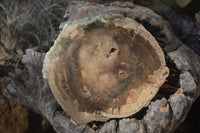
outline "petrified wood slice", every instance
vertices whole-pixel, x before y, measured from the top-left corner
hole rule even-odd
[[[200,66],[200,61],[199,56],[195,54],[192,50],[186,47],[175,35],[172,31],[168,23],[161,17],[149,9],[138,5],[133,5],[132,3],[116,2],[108,4],[100,4],[80,1],[82,2],[71,3],[66,13],[68,20],[66,23],[72,22],[77,19],[94,16],[101,14],[109,14],[109,15],[118,13],[135,20],[140,23],[154,36],[165,53],[167,58],[170,58],[176,65],[180,74],[180,79],[178,78],[182,92],[176,92],[175,94],[171,94],[169,98],[155,99],[148,104],[148,109],[142,119],[135,116],[130,118],[116,119],[107,122],[96,130],[94,130],[86,124],[80,124],[77,126],[73,124],[68,116],[63,113],[52,94],[46,79],[43,80],[41,70],[45,54],[31,50],[27,50],[26,54],[23,55],[22,62],[23,66],[15,70],[13,67],[9,67],[10,64],[0,67],[0,77],[4,77],[2,81],[4,90],[3,95],[40,113],[45,117],[46,117],[53,127],[58,133],[92,133],[90,132],[99,133],[122,133],[127,132],[136,133],[140,132],[157,133],[173,132],[185,118],[193,102],[196,100],[200,93]]]
[[[105,121],[111,118],[118,118],[130,116],[137,112],[142,108],[148,105],[151,100],[157,92],[159,88],[164,82],[169,72],[168,68],[166,67],[164,55],[160,47],[154,38],[144,27],[133,20],[119,16],[97,16],[99,17],[87,18],[65,25],[51,50],[46,55],[43,68],[43,76],[47,78],[51,89],[58,102],[68,115],[78,123],[86,123],[92,121]]]

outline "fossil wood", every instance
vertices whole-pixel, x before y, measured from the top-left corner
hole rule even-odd
[[[11,68],[7,66],[0,67],[0,77],[4,76],[2,80],[4,91],[4,96],[28,107],[32,109],[46,117],[53,127],[58,133],[92,133],[90,132],[99,133],[122,133],[126,132],[135,133],[163,133],[173,132],[185,118],[191,106],[200,94],[200,58],[190,49],[183,44],[174,34],[167,21],[149,9],[129,2],[116,2],[101,4],[90,2],[72,2],[67,8],[65,17],[69,20],[61,24],[61,28],[80,19],[102,15],[120,14],[127,18],[135,20],[146,28],[155,38],[165,54],[165,57],[173,61],[179,72],[178,80],[179,86],[182,91],[174,93],[168,97],[164,97],[161,99],[156,99],[151,101],[144,112],[143,116],[138,118],[134,116],[128,118],[116,119],[112,119],[107,121],[96,130],[87,124],[82,124],[74,125],[69,116],[64,113],[57,102],[52,93],[47,80],[42,77],[42,71],[45,55],[45,53],[40,53],[33,50],[27,50],[25,55],[22,58],[22,67]],[[121,52],[114,49],[110,49],[111,54],[105,53],[111,57],[117,53],[114,52]],[[89,69],[82,65],[82,69]],[[74,64],[75,67],[70,67],[74,69],[78,66]],[[92,56],[89,61],[94,59]],[[60,63],[57,68],[59,72],[59,67]],[[82,31],[78,31],[78,33],[82,33]],[[92,34],[91,37],[95,35]],[[89,76],[85,78],[90,78]],[[109,30],[108,34],[110,34]]]
[[[139,111],[141,108],[146,107],[158,91],[160,87],[165,81],[169,71],[165,63],[164,53],[155,39],[142,25],[131,19],[115,15],[110,15],[108,16],[98,16],[79,20],[72,23],[66,24],[54,44],[54,45],[46,55],[43,68],[43,74],[48,80],[51,89],[56,99],[60,105],[71,118],[79,123],[87,123],[93,121],[105,121],[111,118],[120,118],[130,116]]]

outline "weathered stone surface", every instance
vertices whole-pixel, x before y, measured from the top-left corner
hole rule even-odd
[[[180,86],[183,90],[183,93],[186,95],[190,95],[192,99],[193,98],[197,98],[198,97],[199,89],[198,91],[197,86],[193,77],[188,71],[183,71],[180,75]]]
[[[100,133],[116,133],[118,128],[117,127],[117,121],[116,120],[112,120],[109,122],[104,124],[104,125],[101,129],[96,132]]]
[[[162,11],[162,16],[169,22],[178,38],[189,47],[197,54],[200,55],[200,39],[199,41],[200,35],[200,12],[196,13],[194,17],[188,14],[180,14],[171,9],[168,9],[163,12]],[[177,19],[174,19],[175,18]]]
[[[191,105],[187,100],[187,98],[183,93],[177,94],[179,93],[175,93],[175,94],[171,96],[169,100],[168,100],[170,104],[172,112],[173,112],[171,123],[171,126],[166,130],[173,132],[180,124],[181,123],[182,123],[185,118],[187,113],[189,112]]]
[[[200,67],[196,67],[200,65],[200,61],[199,56],[195,54],[192,50],[184,45],[183,45],[181,46],[176,50],[172,52],[170,52],[168,53],[169,57],[173,60],[179,70],[184,71],[189,71],[192,75],[194,78],[196,83],[199,84],[200,74]]]
[[[157,132],[166,132],[168,131],[168,127],[170,127],[171,122],[172,118],[172,114],[171,110],[170,105],[166,99],[164,98],[160,100],[156,100],[155,102],[151,102],[151,105],[150,103],[149,108],[145,117],[144,118],[145,122],[146,120],[147,125],[146,125],[148,132],[152,133]]]
[[[146,129],[145,131],[146,128],[144,123],[142,122],[144,121],[139,121],[135,119],[124,119],[119,121],[119,126],[118,133],[139,133],[137,132],[142,133],[146,133]]]

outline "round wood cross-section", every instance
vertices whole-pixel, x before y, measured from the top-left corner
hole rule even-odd
[[[169,72],[168,68],[166,67],[164,55],[160,47],[154,38],[144,27],[133,20],[119,16],[100,16],[93,18],[87,18],[65,25],[62,31],[56,40],[54,45],[46,55],[43,68],[43,76],[47,78],[51,89],[56,99],[65,112],[74,120],[78,123],[85,123],[93,121],[105,121],[111,118],[118,118],[131,116],[142,108],[148,105],[151,100],[158,91],[160,86],[164,83]]]

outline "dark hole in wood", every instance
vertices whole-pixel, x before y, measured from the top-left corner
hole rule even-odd
[[[117,49],[115,48],[111,48],[111,49],[108,55],[107,54],[107,58],[111,56],[112,53],[116,52]]]
[[[110,51],[110,53],[112,53],[116,51],[118,49],[112,48]]]
[[[127,77],[127,73],[124,71],[119,71],[119,77],[122,78]]]
[[[119,75],[124,75],[124,72],[119,72]]]

